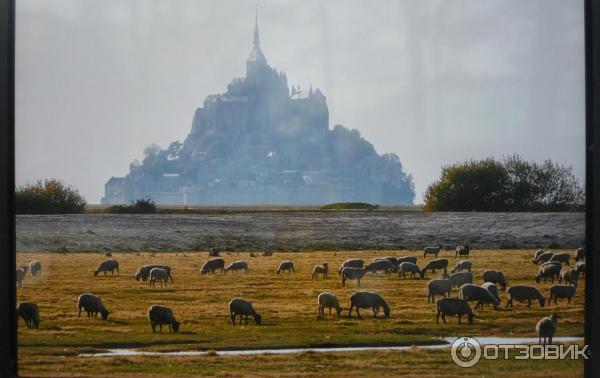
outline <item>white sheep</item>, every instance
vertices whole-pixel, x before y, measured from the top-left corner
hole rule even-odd
[[[319,294],[317,303],[318,305],[318,309],[319,315],[324,315],[324,308],[329,308],[329,313],[331,316],[331,309],[334,308],[336,309],[338,316],[339,316],[342,310],[339,304],[338,298],[334,294],[327,292],[323,292]]]

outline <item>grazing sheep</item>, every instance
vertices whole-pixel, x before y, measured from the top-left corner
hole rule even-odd
[[[456,257],[463,258],[461,257],[467,258],[469,257],[470,249],[468,245],[464,245],[466,246],[457,246],[456,249],[455,257]]]
[[[245,315],[245,324],[248,325],[248,317],[249,315],[253,317],[257,325],[261,325],[261,317],[254,309],[251,303],[245,299],[237,298],[233,298],[229,303],[229,310],[231,318],[232,324],[235,325],[235,319],[239,314],[240,318],[239,324],[241,325],[242,319]]]
[[[576,252],[575,260],[576,262],[585,260],[585,249],[581,247],[577,249]]]
[[[274,253],[270,250],[266,250],[268,251],[264,251],[262,254],[262,256],[269,257],[267,256],[272,256],[273,254]]]
[[[252,252],[250,252],[250,257],[258,257],[258,253]]]
[[[209,257],[218,257],[220,254],[220,250],[214,247],[210,247],[208,253],[209,251]]]
[[[549,305],[554,298],[554,304],[557,305],[557,298],[567,298],[570,305],[571,299],[575,296],[577,286],[576,282],[566,285],[560,284],[551,286],[549,290],[550,295],[549,296],[548,303]]]
[[[342,310],[339,304],[338,298],[333,294],[328,292],[324,292],[319,294],[317,304],[318,302],[318,309],[319,315],[324,315],[324,308],[329,308],[329,313],[331,316],[331,308],[335,308],[339,317]]]
[[[158,324],[160,332],[162,332],[162,325],[169,325],[169,332],[178,332],[180,324],[175,318],[170,308],[160,305],[153,305],[148,308],[148,316],[153,333],[155,333],[155,329]]]
[[[538,300],[542,308],[545,304],[545,300],[541,293],[535,287],[520,285],[509,287],[507,291],[508,299],[506,307],[513,307],[513,299],[521,302],[528,301],[527,307],[531,307],[532,300]]]
[[[479,309],[482,308],[483,304],[492,304],[495,310],[497,309],[500,302],[497,298],[493,296],[489,290],[473,284],[464,284],[460,289],[459,298],[463,299],[467,301],[476,301],[475,309]]]
[[[87,316],[90,317],[97,318],[98,313],[100,313],[103,320],[107,320],[109,313],[104,306],[99,296],[97,296],[91,293],[84,293],[79,296],[77,306],[79,311],[78,316],[79,318],[83,309],[87,312]]]
[[[352,317],[352,311],[355,306],[356,308],[356,312],[359,319],[361,318],[359,311],[360,308],[371,308],[373,311],[373,317],[376,318],[380,307],[383,308],[385,318],[389,317],[390,309],[386,301],[378,294],[373,292],[365,291],[360,291],[358,292],[354,292],[350,297],[350,302],[349,317]]]
[[[281,262],[277,270],[277,274],[282,273],[287,270],[289,275],[293,271],[295,275],[295,271],[294,264],[292,261],[288,260]]]
[[[222,274],[224,271],[225,264],[224,259],[220,258],[215,258],[207,260],[201,268],[200,271],[201,274],[205,274],[209,273],[214,274],[217,269],[221,269],[220,270]]]
[[[474,316],[471,308],[467,301],[463,299],[453,298],[441,298],[436,303],[437,310],[436,323],[440,324],[439,323],[440,314],[444,323],[446,323],[445,315],[454,316],[458,316],[458,323],[461,324],[461,320],[463,315],[467,315],[468,320],[471,325],[473,322],[473,318]]]
[[[452,282],[448,279],[435,279],[429,281],[427,285],[428,295],[428,303],[435,303],[435,295],[442,295],[443,297],[450,296],[452,289]]]
[[[393,265],[390,261],[386,260],[377,260],[365,266],[365,270],[374,274],[381,271],[388,275],[392,272],[397,272],[397,267]]]
[[[390,262],[393,266],[397,267],[399,264],[397,258],[391,256],[387,256],[385,257],[381,257],[375,258],[372,260],[373,262],[381,260],[386,260]]]
[[[543,342],[544,346],[547,342],[552,345],[552,339],[556,332],[557,327],[558,317],[556,314],[552,314],[551,316],[542,318],[536,325],[536,330],[539,337],[538,343],[541,344],[543,337]]]
[[[443,258],[441,259],[436,259],[431,261],[422,269],[421,274],[421,278],[424,278],[427,270],[431,270],[433,274],[434,272],[435,274],[436,269],[444,269],[444,275],[447,275],[448,259]]]
[[[429,246],[431,247],[425,247],[423,256],[424,258],[428,255],[433,255],[437,258],[438,255],[441,249],[441,246],[439,245],[435,247]]]
[[[548,278],[550,278],[553,284],[555,276],[558,280],[560,274],[561,268],[555,264],[543,264],[539,269],[537,274],[535,278],[536,283],[540,282],[543,277],[545,283]]]
[[[570,283],[577,282],[579,278],[579,271],[575,268],[570,268],[566,267],[560,271],[559,277],[558,279],[560,284],[564,280],[566,284]]]
[[[491,282],[486,282],[482,284],[481,287],[489,291],[498,301],[499,304],[501,302],[496,284],[495,284]]]
[[[246,261],[238,260],[228,265],[224,270],[225,272],[242,270],[247,273],[249,270],[248,265]]]
[[[104,272],[104,276],[109,270],[114,276],[114,271],[116,270],[117,271],[117,275],[119,275],[119,265],[118,261],[114,259],[109,259],[111,260],[106,260],[102,262],[94,272],[94,276],[97,276],[100,272]]]
[[[31,261],[29,265],[29,269],[31,273],[32,276],[41,275],[41,264],[39,261],[35,260],[33,261]]]
[[[367,271],[363,268],[345,267],[342,271],[342,286],[346,286],[345,285],[346,280],[357,280],[358,287],[360,287],[360,282],[362,278],[363,278]]]
[[[537,251],[536,252],[533,259],[532,260],[532,261],[536,262],[535,261],[540,255],[544,253],[544,250],[541,249]]]
[[[399,268],[398,270],[399,276],[405,277],[406,273],[411,273],[412,278],[415,278],[417,274],[420,276],[421,271],[418,266],[414,263],[410,262],[403,262],[399,264]]]
[[[579,273],[580,277],[585,277],[586,263],[585,261],[580,261],[576,263],[575,268]]]
[[[473,281],[473,274],[470,272],[463,272],[459,273],[455,273],[448,277],[446,274],[446,278],[449,278],[452,283],[453,287],[460,287],[465,284],[468,283],[472,283]]]
[[[320,265],[316,265],[313,270],[312,277],[313,279],[318,277],[319,274],[322,274],[325,279],[327,278],[328,270],[328,263],[323,263]]]
[[[471,272],[472,266],[472,262],[469,260],[462,260],[458,262],[451,271],[451,273],[460,272],[464,270]]]
[[[487,270],[482,273],[484,283],[485,282],[491,282],[495,284],[500,284],[502,290],[506,290],[507,282],[502,272],[500,271],[491,270]]]
[[[23,266],[21,267],[16,269],[16,280],[18,287],[22,287],[22,282],[26,275],[26,273],[28,268],[27,266]]]
[[[25,302],[20,304],[16,310],[16,314],[22,318],[25,321],[27,328],[34,328],[39,329],[39,310],[37,304]]]
[[[161,268],[154,268],[150,271],[150,275],[149,284],[151,286],[155,286],[155,285],[158,280],[161,284],[161,287],[163,287],[163,281],[166,288],[168,281],[168,273],[165,269]]]
[[[170,279],[172,283],[173,281],[171,274],[171,270],[170,266],[164,265],[143,265],[143,266],[139,268],[135,275],[136,282],[137,280],[138,282],[141,278],[144,283],[149,277],[151,269],[156,268],[161,268],[167,270]]]
[[[112,253],[111,252],[107,252],[103,255],[105,255],[105,257],[112,257]]]
[[[538,264],[546,262],[550,260],[554,254],[552,251],[547,251],[549,252],[544,252],[538,255],[536,252],[536,256],[533,261],[534,264]]]
[[[364,264],[364,261],[360,259],[349,259],[343,262],[338,270],[338,274],[341,275],[342,270],[347,267],[358,268],[363,268]]]
[[[571,265],[569,263],[571,256],[569,253],[556,253],[558,254],[553,254],[549,261],[551,262],[556,261],[563,263],[565,263],[566,267],[567,266]]]
[[[398,267],[401,263],[405,262],[409,262],[415,264],[417,264],[417,257],[413,256],[405,256],[397,259],[397,263]]]

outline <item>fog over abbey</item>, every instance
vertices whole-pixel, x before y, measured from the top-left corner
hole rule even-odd
[[[224,94],[208,95],[202,105],[195,110],[190,132],[183,143],[173,141],[165,150],[153,145],[145,149],[143,162],[132,162],[126,177],[112,177],[105,183],[105,195],[101,201],[106,204],[126,203],[142,198],[150,198],[159,204],[205,205],[296,204],[323,204],[335,202],[366,202],[380,204],[412,204],[415,195],[412,177],[404,171],[401,163],[395,154],[378,154],[371,143],[361,137],[360,132],[337,125],[330,129],[328,108],[325,95],[318,89],[289,86],[286,74],[270,66],[261,48],[258,26],[256,21],[252,48],[246,62],[246,78],[233,78]]]

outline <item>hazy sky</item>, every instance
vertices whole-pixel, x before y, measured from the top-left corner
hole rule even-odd
[[[543,160],[549,158],[572,167],[584,182],[584,53],[583,0],[354,0],[258,1],[261,45],[270,65],[287,72],[289,84],[321,88],[328,101],[331,128],[338,123],[358,130],[380,153],[395,152],[414,179],[418,203],[427,185],[438,177],[442,165],[467,159],[518,153],[527,159]],[[255,1],[77,0],[18,0],[17,7],[16,54],[16,168],[18,185],[38,178],[57,177],[78,188],[90,203],[99,203],[107,178],[126,175],[130,161],[141,158],[144,148],[154,142],[165,148],[173,140],[183,140],[190,130],[193,113],[207,95],[224,92],[231,78],[245,75],[245,61],[251,49]]]

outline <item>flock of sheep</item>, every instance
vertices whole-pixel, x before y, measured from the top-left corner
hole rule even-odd
[[[442,278],[428,280],[426,287],[428,295],[427,302],[437,304],[436,324],[440,317],[445,324],[447,316],[457,316],[459,324],[465,315],[469,323],[473,322],[474,314],[469,302],[475,302],[475,310],[491,304],[496,310],[501,302],[498,286],[507,292],[507,307],[513,307],[513,301],[526,302],[529,308],[535,300],[544,308],[546,300],[540,291],[533,286],[521,285],[508,286],[508,282],[503,272],[495,270],[487,270],[482,273],[483,285],[473,284],[472,262],[468,259],[470,252],[469,246],[458,246],[454,255],[460,258],[448,275],[448,258],[438,258],[442,246],[424,248],[423,259],[432,254],[436,259],[428,261],[421,269],[417,264],[417,257],[411,256],[397,258],[392,256],[377,258],[366,264],[362,259],[355,258],[344,261],[337,271],[343,287],[348,280],[356,280],[359,288],[361,279],[368,273],[389,275],[395,273],[404,278],[408,274],[415,279],[424,279],[428,271],[443,271]],[[567,299],[569,304],[575,295],[579,278],[585,274],[585,250],[578,248],[574,257],[576,263],[574,267],[570,266],[571,254],[538,250],[532,261],[540,266],[534,282],[558,279],[558,283],[549,288],[548,304],[559,299]],[[360,309],[371,309],[375,318],[382,309],[384,317],[390,317],[390,307],[380,294],[369,291],[357,291],[350,296],[349,318],[354,310],[360,319]],[[142,265],[133,276],[138,281],[148,281],[150,286],[160,283],[161,287],[173,282],[170,266],[165,265]],[[148,310],[148,318],[153,332],[165,325],[173,332],[178,332],[180,325],[170,308],[160,305],[152,305]],[[88,317],[107,319],[110,314],[99,297],[91,293],[84,293],[79,296],[77,304],[79,317],[84,310]],[[256,324],[261,324],[261,317],[253,307],[251,302],[241,298],[234,298],[229,303],[229,313],[233,326],[238,316],[240,325],[243,319],[247,325],[249,315],[253,318]],[[200,274],[212,274],[216,272],[243,271],[249,273],[248,263],[240,260],[225,266],[224,258],[214,257],[205,262],[200,270]],[[334,293],[324,292],[317,295],[318,315],[325,315],[326,308],[330,315],[334,308],[339,316],[343,312],[338,299]],[[36,304],[25,302],[18,306],[17,313],[25,322],[28,328],[39,328],[39,310]],[[551,343],[556,330],[558,316],[554,314],[537,322],[536,330],[540,339]],[[29,268],[33,276],[41,274],[41,262],[32,260],[29,265],[16,269],[17,284],[20,288]],[[94,272],[95,276],[101,273],[119,274],[119,262],[113,258],[102,262]],[[312,278],[328,278],[328,262],[313,267]],[[285,260],[279,264],[276,273],[296,273],[293,261]],[[460,288],[458,298],[450,298],[453,288]],[[209,256],[218,256],[218,250],[211,248]],[[443,297],[435,301],[436,296]]]

